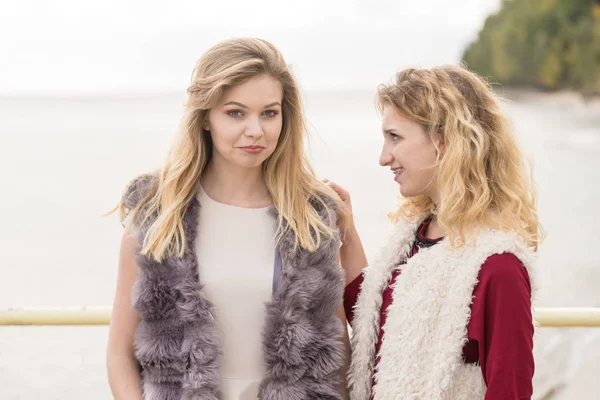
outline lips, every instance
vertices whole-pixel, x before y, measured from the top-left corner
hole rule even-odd
[[[397,182],[399,182],[399,178],[403,175],[401,174],[406,170],[402,167],[398,167],[400,168],[392,169],[392,172],[394,176],[394,180]]]
[[[253,145],[254,146],[248,146],[240,147],[241,150],[250,153],[259,153],[265,149],[265,148],[266,147]]]

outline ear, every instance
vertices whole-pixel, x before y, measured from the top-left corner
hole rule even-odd
[[[441,132],[436,132],[433,139],[440,154],[441,155],[445,154],[446,149],[444,137],[444,134]]]
[[[204,130],[210,132],[210,128],[209,121],[207,120],[205,120],[202,127],[203,129]]]
[[[439,145],[439,149],[441,154],[443,155],[445,153],[446,149],[445,143],[443,135],[440,138]]]

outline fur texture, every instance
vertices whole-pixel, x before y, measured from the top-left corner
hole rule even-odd
[[[447,239],[430,248],[425,248],[409,259],[408,255],[413,243],[418,224],[399,224],[390,241],[378,260],[367,268],[355,312],[352,341],[353,357],[349,377],[352,400],[368,400],[371,395],[371,378],[375,372],[376,383],[372,392],[375,400],[409,399],[434,400],[475,400],[485,398],[485,385],[479,366],[465,365],[462,359],[462,349],[467,340],[467,329],[473,292],[481,266],[489,256],[499,253],[511,253],[518,257],[527,269],[533,285],[535,281],[532,268],[536,255],[517,235],[493,230],[482,231],[477,237],[476,246],[466,245],[458,249],[451,248]],[[400,269],[401,273],[395,283],[392,303],[388,309],[384,336],[379,355],[381,360],[374,372],[374,366],[376,341],[379,334],[379,317],[383,291],[394,269]]]
[[[183,219],[187,245],[184,258],[170,257],[161,263],[139,254],[137,260],[140,270],[133,292],[134,306],[142,317],[135,335],[135,354],[142,368],[142,382],[145,400],[216,400],[220,399],[218,357],[221,352],[220,335],[214,316],[213,307],[203,294],[197,273],[197,260],[193,250],[196,235],[199,204],[195,197],[190,203]],[[341,399],[339,373],[343,361],[342,324],[335,313],[341,304],[343,288],[343,274],[337,262],[339,235],[337,230],[333,239],[324,239],[318,251],[312,253],[302,249],[292,254],[293,232],[286,233],[276,248],[283,260],[280,287],[266,307],[267,313],[263,335],[263,345],[266,373],[261,383],[259,398],[269,400]],[[133,208],[153,183],[152,177],[141,177],[130,184],[123,198],[127,207]],[[324,208],[313,202],[323,219],[335,227],[335,215],[327,215]],[[140,244],[151,221],[134,231]],[[335,210],[334,202],[327,200],[331,209]]]

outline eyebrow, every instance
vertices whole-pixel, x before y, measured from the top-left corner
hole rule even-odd
[[[247,109],[248,107],[245,105],[241,103],[233,101],[224,104],[224,106],[231,105],[235,105],[240,107],[241,108]],[[269,104],[264,107],[265,109],[271,107],[276,106],[280,106],[282,105],[278,102],[274,102],[270,104]]]

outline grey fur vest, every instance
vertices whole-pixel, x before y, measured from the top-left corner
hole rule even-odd
[[[187,248],[183,257],[167,257],[162,263],[138,253],[139,274],[133,289],[133,305],[142,317],[134,338],[135,354],[142,368],[142,388],[145,400],[216,400],[220,398],[218,360],[221,351],[220,336],[210,302],[204,297],[197,273],[197,260],[194,250],[199,204],[195,196],[190,202],[183,219]],[[316,253],[301,249],[292,254],[293,234],[290,230],[279,242],[277,250],[281,256],[282,270],[279,289],[266,306],[266,319],[263,334],[263,350],[266,372],[261,382],[259,399],[271,400],[341,399],[339,373],[343,360],[343,325],[335,313],[342,303],[343,275],[338,263],[339,237],[337,233],[333,239],[324,239]],[[124,200],[127,208],[132,209],[143,197],[154,179],[147,176],[133,181],[125,191]],[[325,209],[313,203],[325,222],[335,227],[335,216],[330,220]],[[135,230],[140,244],[152,220]]]

